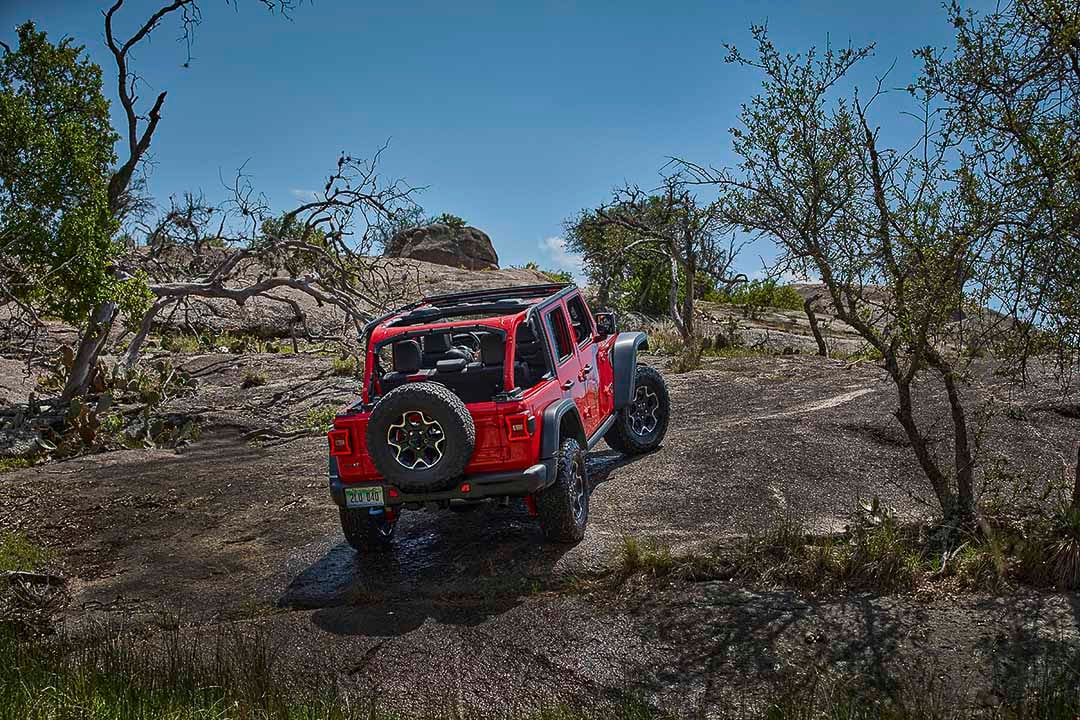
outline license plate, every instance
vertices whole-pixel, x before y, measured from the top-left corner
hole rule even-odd
[[[357,488],[345,488],[345,498],[347,507],[382,507],[384,503],[383,487],[359,487]]]

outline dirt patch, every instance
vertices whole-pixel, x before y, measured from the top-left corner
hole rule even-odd
[[[1080,621],[1077,595],[809,598],[718,583],[661,582],[611,593],[575,594],[570,581],[608,568],[624,535],[651,537],[678,546],[737,535],[783,514],[821,532],[840,529],[856,499],[876,494],[906,518],[927,515],[925,482],[893,427],[894,392],[877,367],[802,356],[711,360],[699,371],[669,376],[673,413],[667,441],[659,451],[629,462],[601,445],[588,461],[594,488],[587,539],[575,547],[544,545],[537,525],[519,504],[486,506],[469,513],[405,513],[394,552],[382,558],[359,558],[342,542],[336,511],[327,493],[325,441],[320,435],[260,445],[242,439],[255,428],[290,426],[321,405],[346,403],[357,393],[357,379],[333,376],[329,357],[313,355],[212,355],[186,357],[186,366],[200,381],[199,392],[176,407],[202,416],[203,437],[186,451],[121,451],[0,474],[0,523],[56,550],[73,585],[75,610],[148,618],[165,606],[197,624],[230,621],[271,631],[294,662],[336,662],[357,695],[382,697],[391,707],[528,708],[553,700],[606,702],[638,692],[681,715],[707,711],[759,693],[777,678],[778,667],[811,663],[889,677],[922,666],[961,666],[955,677],[967,703],[989,702],[1009,687],[1004,656],[1030,657],[1055,642],[1074,643]],[[1009,472],[1042,483],[1056,477],[1080,430],[1080,421],[1057,413],[1028,412],[1023,418],[996,415],[984,426],[984,443],[1006,458]],[[968,390],[978,403],[1002,392],[988,374]],[[266,374],[267,384],[242,390],[242,376],[249,367]],[[934,402],[923,421],[944,423],[945,405]],[[1009,401],[1032,407],[1046,399],[1033,392]]]

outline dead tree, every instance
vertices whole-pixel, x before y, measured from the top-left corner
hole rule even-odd
[[[309,336],[306,313],[298,302],[276,291],[289,290],[310,296],[318,306],[337,306],[358,336],[363,324],[381,310],[418,290],[418,279],[408,261],[373,256],[373,238],[381,222],[410,209],[413,189],[399,181],[384,183],[377,174],[378,153],[371,162],[342,155],[319,196],[279,216],[273,214],[242,173],[237,176],[229,201],[220,206],[210,206],[190,195],[147,231],[147,245],[130,253],[126,269],[132,273],[140,269],[150,280],[148,287],[154,298],[127,349],[126,364],[134,365],[160,313],[195,299],[220,299],[242,305],[256,296],[287,305],[293,312],[293,333],[298,325],[304,338]]]
[[[123,136],[126,147],[126,156],[110,179],[108,193],[109,207],[114,216],[122,215],[127,206],[128,190],[135,173],[145,158],[160,120],[167,93],[160,92],[148,111],[139,110],[137,88],[139,76],[130,69],[131,52],[147,39],[169,17],[178,17],[182,28],[180,37],[188,49],[188,63],[194,31],[201,21],[201,11],[197,0],[174,0],[158,8],[126,39],[117,38],[113,22],[126,0],[116,0],[105,13],[104,24],[106,44],[115,62],[117,73],[117,92],[125,120]],[[104,350],[118,310],[117,302],[105,301],[95,309],[81,333],[74,360],[62,393],[63,399],[69,399],[84,392],[93,367]],[[294,0],[259,0],[269,11],[286,14],[294,7]]]

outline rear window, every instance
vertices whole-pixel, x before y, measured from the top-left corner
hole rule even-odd
[[[561,307],[557,307],[546,315],[549,331],[552,337],[558,360],[560,364],[569,358],[573,351],[573,346],[570,339],[566,323],[565,315]]]

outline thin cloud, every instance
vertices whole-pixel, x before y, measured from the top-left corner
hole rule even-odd
[[[553,236],[543,239],[540,243],[540,248],[546,259],[546,264],[552,265],[554,269],[569,271],[579,280],[584,279],[583,262],[581,257],[568,251],[565,239],[559,236]]]
[[[289,192],[295,198],[302,201],[310,201],[319,197],[319,193],[315,190],[303,189],[290,189]]]

